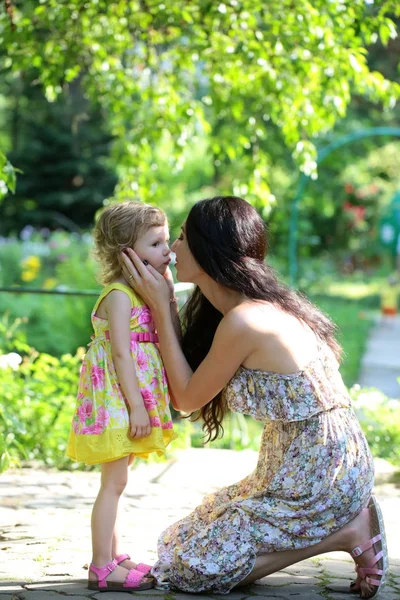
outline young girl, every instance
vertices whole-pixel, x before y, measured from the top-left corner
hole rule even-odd
[[[147,575],[152,567],[133,563],[128,555],[120,552],[116,529],[118,502],[127,482],[129,466],[135,456],[146,457],[152,452],[162,455],[168,443],[176,437],[172,428],[167,379],[157,345],[158,340],[150,310],[128,285],[120,267],[120,254],[126,248],[134,248],[144,264],[150,264],[161,274],[166,276],[171,294],[171,311],[177,311],[169,269],[170,255],[168,225],[165,214],[157,208],[142,203],[126,202],[111,205],[103,211],[94,229],[95,254],[102,266],[104,288],[94,307],[91,315],[94,334],[82,366],[76,406],[66,454],[72,459],[90,464],[101,464],[101,486],[92,511],[92,562],[89,568],[88,589],[122,591],[147,589],[153,586],[153,579]]]

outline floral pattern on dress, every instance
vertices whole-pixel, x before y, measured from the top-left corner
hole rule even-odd
[[[132,454],[145,457],[151,452],[164,453],[166,445],[175,438],[169,406],[169,397],[168,382],[157,345],[153,342],[139,342],[132,338],[130,348],[135,367],[139,386],[150,421],[152,431],[149,437],[138,440],[130,438],[129,433],[130,426],[128,405],[118,381],[111,350],[111,343],[107,334],[109,321],[96,317],[95,313],[102,299],[113,289],[120,289],[128,294],[132,302],[130,328],[133,332],[155,332],[153,319],[149,308],[126,286],[119,284],[111,284],[104,289],[92,312],[93,336],[81,368],[76,407],[67,448],[67,455],[74,460],[95,464],[113,460]]]
[[[304,548],[317,543],[354,518],[367,503],[373,487],[373,462],[366,440],[352,408],[333,355],[329,348],[321,347],[318,357],[302,370],[290,375],[271,373],[240,367],[224,390],[224,397],[232,410],[249,415],[265,423],[257,465],[254,472],[239,482],[206,496],[201,505],[185,518],[173,524],[161,534],[158,544],[158,560],[152,571],[159,585],[192,593],[209,592],[226,594],[250,573],[258,555],[271,552]]]

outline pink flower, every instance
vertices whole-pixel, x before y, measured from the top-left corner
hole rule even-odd
[[[148,307],[146,305],[144,308],[143,306],[138,316],[138,324],[142,325],[143,324],[152,322],[152,316],[150,311]]]
[[[168,429],[172,429],[173,428],[173,424],[172,421],[168,421],[168,422],[162,424],[162,429],[164,430]]]
[[[104,389],[104,369],[96,365],[93,365],[91,373],[92,384],[94,389]]]
[[[159,427],[161,426],[161,422],[159,418],[159,417],[155,416],[157,417],[150,417],[150,423],[151,427]]]
[[[145,407],[147,411],[154,410],[157,406],[158,403],[153,399],[145,399],[144,402]]]
[[[150,389],[145,388],[140,390],[141,392],[141,394],[144,400],[149,400],[153,399],[153,395]]]
[[[110,418],[109,413],[103,406],[101,406],[98,411],[98,413],[96,419],[96,425],[98,425],[104,429],[107,427]]]
[[[145,353],[144,354],[143,350],[139,350],[137,354],[136,361],[138,368],[142,371],[146,370],[148,367],[148,360]],[[137,342],[131,342],[134,344]],[[132,351],[132,346],[131,349]]]
[[[149,389],[145,388],[145,389],[141,390],[141,392],[146,410],[153,410],[157,405],[157,403],[152,393]]]
[[[92,424],[92,425],[82,428],[81,433],[81,434],[98,435],[104,432],[104,427],[100,427],[102,426],[97,423]]]
[[[93,409],[93,405],[91,401],[89,400],[85,400],[79,407],[77,410],[77,414],[80,422],[84,424],[86,420],[86,419],[90,419],[92,416]]]
[[[76,420],[74,420],[73,423],[73,430],[75,434],[78,434],[80,429],[80,422]]]

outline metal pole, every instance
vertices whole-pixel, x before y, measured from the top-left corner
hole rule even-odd
[[[294,286],[297,284],[298,272],[298,262],[297,251],[298,231],[299,209],[300,201],[310,178],[302,173],[299,181],[297,190],[291,206],[290,215],[288,249],[289,271],[289,277],[290,285]],[[321,149],[318,149],[317,156],[317,165],[321,164],[331,152],[347,144],[364,138],[376,136],[386,136],[400,137],[400,128],[384,127],[377,127],[362,130],[344,135]]]

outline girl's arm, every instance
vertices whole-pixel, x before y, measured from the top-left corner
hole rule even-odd
[[[149,435],[151,431],[149,417],[144,405],[137,378],[134,360],[132,358],[130,350],[130,325],[131,303],[127,294],[119,290],[113,290],[107,296],[105,300],[105,307],[109,325],[112,354],[120,386],[128,403],[130,410],[131,436],[138,439]]]
[[[159,338],[159,345],[169,382],[175,401],[174,407],[186,412],[191,412],[200,408],[208,403],[230,380],[240,365],[254,349],[253,336],[249,335],[249,328],[240,311],[232,311],[223,318],[217,329],[210,351],[197,370],[193,373],[181,349],[179,340],[174,328],[169,305],[169,290],[164,278],[154,269],[150,265],[145,267],[133,251],[129,251],[130,259],[123,255],[123,261],[132,278],[135,289],[151,308]]]

